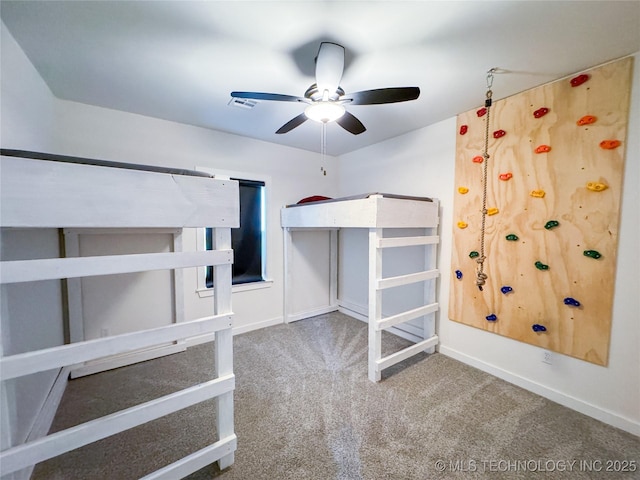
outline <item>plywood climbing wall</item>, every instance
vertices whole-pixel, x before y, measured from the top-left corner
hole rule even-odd
[[[632,61],[629,57],[492,103],[490,114],[487,171],[487,205],[484,272],[489,276],[481,292],[476,285],[477,257],[471,252],[480,252],[482,213],[483,163],[477,163],[483,156],[486,115],[477,109],[458,115],[452,263],[452,279],[449,316],[452,320],[600,365],[607,365],[615,275],[619,214],[630,98]]]

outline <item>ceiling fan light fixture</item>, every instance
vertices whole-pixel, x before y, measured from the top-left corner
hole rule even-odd
[[[308,106],[305,110],[305,115],[310,119],[322,123],[327,123],[335,121],[344,115],[345,109],[343,105],[330,101],[318,101]]]

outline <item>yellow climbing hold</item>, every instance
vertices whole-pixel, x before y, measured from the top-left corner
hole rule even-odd
[[[606,190],[608,187],[607,185],[599,182],[588,182],[586,186],[586,188],[592,191],[599,192]]]
[[[498,213],[500,213],[499,212],[498,208],[494,208],[489,208],[487,211],[487,215],[494,215]]]
[[[458,228],[463,229],[467,227],[469,225],[466,222],[460,221],[457,223]]]
[[[458,186],[458,191],[460,194],[464,194],[468,193],[469,189],[467,187],[461,186],[459,188]]]
[[[531,190],[530,196],[538,198],[543,198],[545,195],[545,191],[543,190],[533,190],[532,192]]]

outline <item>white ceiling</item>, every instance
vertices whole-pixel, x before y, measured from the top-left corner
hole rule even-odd
[[[310,121],[282,136],[273,132],[302,111],[304,104],[262,101],[251,110],[228,105],[232,90],[267,92],[301,96],[314,80],[314,59],[321,41],[329,39],[346,47],[346,65],[341,84],[346,93],[383,87],[418,86],[422,90],[419,100],[389,105],[354,105],[347,109],[364,123],[368,131],[355,137],[334,123],[327,126],[327,154],[338,155],[438,122],[484,103],[487,69],[499,67],[493,86],[495,100],[640,50],[640,1],[195,1],[0,1],[2,21],[58,98],[180,122],[314,151],[321,149],[321,125]]]

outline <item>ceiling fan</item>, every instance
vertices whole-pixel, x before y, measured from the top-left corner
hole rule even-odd
[[[275,134],[284,134],[299,126],[309,119],[324,123],[335,121],[346,130],[355,135],[363,133],[366,129],[362,122],[353,115],[345,110],[345,106],[352,105],[371,105],[403,102],[418,99],[421,90],[417,87],[399,87],[375,89],[346,94],[339,84],[341,80],[344,68],[344,57],[345,51],[343,46],[329,42],[322,42],[316,58],[315,78],[316,82],[307,89],[303,97],[270,93],[232,91],[230,97],[248,99],[293,102],[299,102],[307,104],[305,111],[289,121],[277,130]]]

